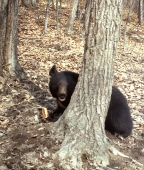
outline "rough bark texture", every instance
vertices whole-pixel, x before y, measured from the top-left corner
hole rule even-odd
[[[55,158],[59,159],[63,168],[68,170],[73,168],[76,169],[83,169],[82,162],[82,158],[85,157],[96,167],[101,166],[107,166],[109,163],[108,151],[108,147],[104,127],[105,117],[107,112],[108,106],[110,99],[113,76],[114,59],[116,52],[117,43],[119,39],[120,31],[120,27],[122,7],[122,0],[115,1],[103,0],[98,1],[92,0],[88,0],[86,10],[86,17],[85,25],[86,39],[83,62],[83,66],[76,89],[72,97],[70,104],[56,126],[58,128],[63,128],[65,134],[64,140],[59,151],[56,153]]]
[[[20,78],[24,78],[26,75],[20,65],[17,58],[17,29],[18,11],[18,0],[12,1],[13,0],[9,0],[5,1],[4,0],[0,1],[0,19],[1,23],[0,28],[0,70],[1,76],[3,72],[6,71],[12,76],[18,77]]]

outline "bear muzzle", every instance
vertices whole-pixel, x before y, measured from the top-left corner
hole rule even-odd
[[[58,100],[62,102],[66,100],[66,94],[64,93],[60,93],[58,96]]]

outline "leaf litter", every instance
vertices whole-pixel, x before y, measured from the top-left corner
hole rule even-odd
[[[84,38],[81,31],[82,26],[76,18],[73,34],[68,35],[65,30],[65,26],[72,6],[65,5],[62,10],[60,17],[59,29],[56,28],[55,12],[51,6],[50,10],[50,14],[48,32],[48,36],[44,36],[43,32],[45,12],[45,4],[40,2],[36,9],[27,9],[23,7],[19,7],[19,34],[18,55],[20,63],[27,73],[28,79],[21,80],[13,79],[8,79],[4,91],[5,95],[1,95],[0,104],[0,144],[1,148],[0,155],[0,169],[6,170],[13,169],[17,170],[18,169],[61,169],[56,161],[52,160],[52,154],[58,150],[61,143],[51,138],[49,131],[51,124],[44,120],[48,113],[44,108],[48,108],[48,112],[51,112],[56,106],[55,100],[51,97],[48,86],[49,78],[49,71],[53,64],[56,64],[59,70],[68,70],[80,73],[84,48]],[[140,26],[137,24],[137,19],[135,14],[133,14],[127,27],[126,48],[124,51],[124,31],[125,21],[122,22],[122,35],[118,47],[118,54],[115,60],[114,77],[114,83],[125,95],[129,103],[134,124],[134,127],[132,135],[125,139],[116,137],[106,132],[111,143],[122,153],[128,157],[113,156],[115,155],[110,154],[110,167],[114,169],[135,170],[142,170],[144,163],[144,49],[143,45],[144,41],[144,25]],[[84,162],[85,166],[85,169],[93,169],[92,167]],[[43,107],[43,116],[41,119],[41,110]],[[126,10],[125,9],[124,17],[127,15]]]

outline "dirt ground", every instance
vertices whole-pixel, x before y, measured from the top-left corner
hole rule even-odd
[[[56,64],[59,70],[69,70],[79,72],[80,70],[84,47],[84,38],[81,33],[81,26],[78,20],[76,20],[73,34],[70,35],[66,34],[64,26],[65,26],[70,10],[70,8],[63,6],[62,11],[64,12],[60,16],[59,28],[56,29],[55,13],[51,7],[50,11],[50,15],[48,32],[48,36],[44,36],[43,32],[45,11],[45,4],[41,2],[38,7],[34,9],[19,8],[19,21],[18,54],[20,63],[28,75],[27,79],[22,80],[6,78],[6,83],[4,91],[0,99],[0,170],[60,170],[58,163],[53,161],[52,156],[60,147],[60,142],[51,138],[49,130],[52,126],[52,123],[50,123],[41,118],[41,107],[47,107],[49,111],[52,111],[56,106],[55,100],[50,95],[48,86],[49,78],[49,70],[53,64]],[[109,168],[121,170],[144,170],[144,44],[144,25],[140,26],[137,23],[137,18],[133,14],[127,27],[127,34],[125,43],[126,49],[123,49],[124,41],[123,37],[125,22],[125,16],[123,17],[122,30],[122,37],[118,47],[118,55],[115,61],[115,68],[114,83],[125,95],[129,103],[134,124],[134,127],[132,135],[125,139],[118,138],[107,133],[110,142],[122,153],[128,156],[127,158],[122,156],[116,156],[110,152],[110,163]],[[91,167],[86,167],[87,170],[94,169]]]

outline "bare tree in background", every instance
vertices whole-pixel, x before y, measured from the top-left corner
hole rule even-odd
[[[49,8],[51,0],[47,0],[46,12],[45,17],[44,31],[44,33],[47,37],[47,30],[48,24],[48,20]]]
[[[72,11],[71,12],[69,16],[69,18],[67,24],[67,32],[70,33],[71,33],[73,29],[73,25],[76,15],[77,10],[78,8],[79,0],[74,0],[73,3]]]
[[[44,33],[47,37],[48,20],[49,14],[50,2],[52,2],[53,10],[54,8],[56,11],[56,26],[58,30],[59,15],[61,11],[62,0],[56,0],[56,10],[55,8],[54,1],[55,0],[47,0],[46,12],[45,17],[44,32]]]
[[[63,140],[60,150],[55,153],[54,157],[60,164],[63,168],[67,170],[76,169],[82,169],[83,166],[82,159],[84,157],[89,161],[91,165],[95,166],[95,169],[100,166],[104,167],[109,164],[108,147],[104,128],[104,124],[109,102],[110,100],[112,85],[113,76],[114,58],[116,55],[117,43],[119,39],[120,33],[121,18],[122,8],[122,0],[116,1],[103,0],[99,0],[99,4],[96,0],[87,0],[86,6],[85,23],[85,47],[84,52],[83,65],[76,88],[71,100],[70,104],[64,113],[60,118],[54,125],[53,130],[57,131],[58,136],[62,135],[64,139]]]
[[[22,5],[27,7],[30,8],[37,6],[35,5],[40,1],[38,0],[21,0]]]
[[[138,0],[140,1],[134,0],[125,0],[124,3],[125,5],[129,10],[127,21],[129,21],[130,17],[130,15],[132,12],[136,12],[134,13],[138,14],[139,24],[141,25],[143,22],[143,15],[144,9],[143,8],[144,0]]]
[[[143,0],[139,0],[139,15],[138,13],[139,19],[139,24],[141,25],[143,22],[143,9],[144,11],[143,7],[143,3],[144,1]]]
[[[18,12],[18,0],[1,0],[0,3],[0,76],[3,76],[3,73],[7,73],[12,76],[20,78],[24,78],[26,75],[24,71],[20,65],[17,56],[17,30]]]

